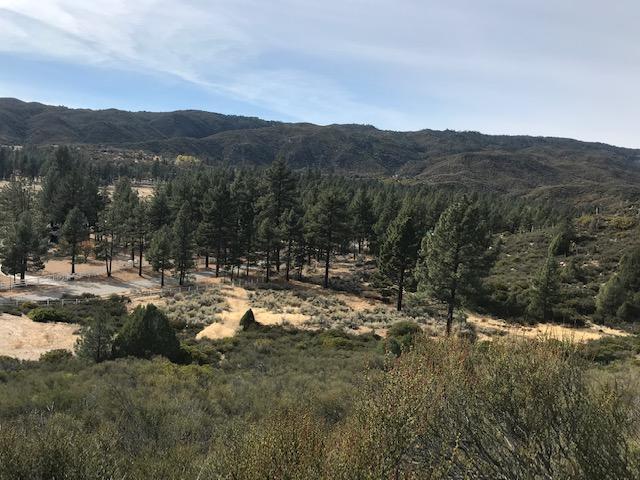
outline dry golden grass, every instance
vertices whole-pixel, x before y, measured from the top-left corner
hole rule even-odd
[[[73,351],[77,338],[78,326],[64,323],[43,323],[35,322],[25,316],[17,316],[2,314],[0,318],[0,355],[9,356],[25,360],[37,360],[42,354],[55,349],[64,349]]]

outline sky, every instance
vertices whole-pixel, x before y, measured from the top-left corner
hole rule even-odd
[[[321,124],[360,123],[392,130],[447,129],[480,131],[485,133],[560,136],[640,148],[640,1],[634,0],[315,0],[0,0],[0,96],[73,107],[158,111],[196,109],[286,121],[303,121]]]

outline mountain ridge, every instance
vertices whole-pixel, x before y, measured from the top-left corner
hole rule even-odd
[[[193,110],[181,110],[170,112],[131,112],[115,109],[97,110],[60,107],[0,97],[0,144],[38,145],[71,144],[137,149],[163,155],[194,154],[208,163],[224,162],[234,165],[265,165],[282,156],[295,168],[311,167],[368,176],[396,176],[422,183],[531,194],[567,189],[582,190],[588,193],[611,192],[634,197],[640,196],[640,150],[558,137],[541,137],[522,135],[486,135],[477,132],[427,129],[409,132],[380,130],[370,125],[336,124],[321,126],[308,123],[289,123]]]

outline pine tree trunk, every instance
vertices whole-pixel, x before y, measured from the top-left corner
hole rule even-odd
[[[323,285],[324,288],[328,288],[329,282],[329,276],[330,256],[331,249],[329,246],[326,251],[325,268],[324,280]]]
[[[290,279],[290,272],[291,252],[291,246],[292,242],[289,238],[287,249],[286,266],[285,278],[288,283]]]
[[[220,244],[218,243],[216,251],[216,271],[215,276],[217,277],[219,276],[220,264],[220,253],[221,251]]]
[[[397,307],[397,311],[401,311],[402,307],[403,293],[404,273],[404,268],[401,268],[399,274],[400,272],[399,279],[398,288]]]
[[[138,274],[141,278],[142,276],[142,269],[143,257],[143,253],[144,245],[142,237],[140,240],[139,247],[139,259]]]
[[[205,253],[205,269],[209,270],[209,253]]]
[[[75,244],[73,248],[72,247],[71,268],[71,274],[74,275],[75,273],[75,259],[76,255],[75,248]]]
[[[276,246],[275,253],[276,270],[279,274],[280,270],[280,248]]]
[[[164,282],[165,284],[164,277],[164,268],[162,268],[161,271],[161,288],[164,287]]]
[[[271,249],[267,248],[266,265],[266,283],[269,283],[270,279],[270,250]]]

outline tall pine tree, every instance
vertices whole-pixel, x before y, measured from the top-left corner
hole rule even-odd
[[[190,206],[186,201],[179,210],[173,225],[172,238],[173,236],[172,254],[175,272],[179,280],[179,285],[183,285],[188,273],[195,265],[193,259],[194,254],[193,249],[193,225],[191,221]]]
[[[420,290],[427,292],[447,306],[446,333],[450,335],[455,309],[476,291],[481,277],[488,273],[493,256],[489,254],[490,237],[477,207],[471,204],[465,196],[449,206],[440,217],[432,233],[428,234],[423,238],[417,272]]]
[[[403,210],[390,225],[387,231],[381,246],[378,261],[380,270],[385,276],[396,283],[398,289],[397,302],[397,309],[399,312],[402,308],[403,290],[407,276],[410,275],[417,261],[418,247],[420,240],[416,231],[414,218],[407,210]]]
[[[329,275],[330,261],[332,253],[336,247],[340,246],[349,235],[349,227],[347,219],[347,201],[343,193],[338,188],[331,186],[327,186],[320,192],[317,203],[312,208],[307,225],[307,229],[315,239],[317,246],[323,251],[325,262],[325,268],[323,284],[324,289],[329,287]]]

